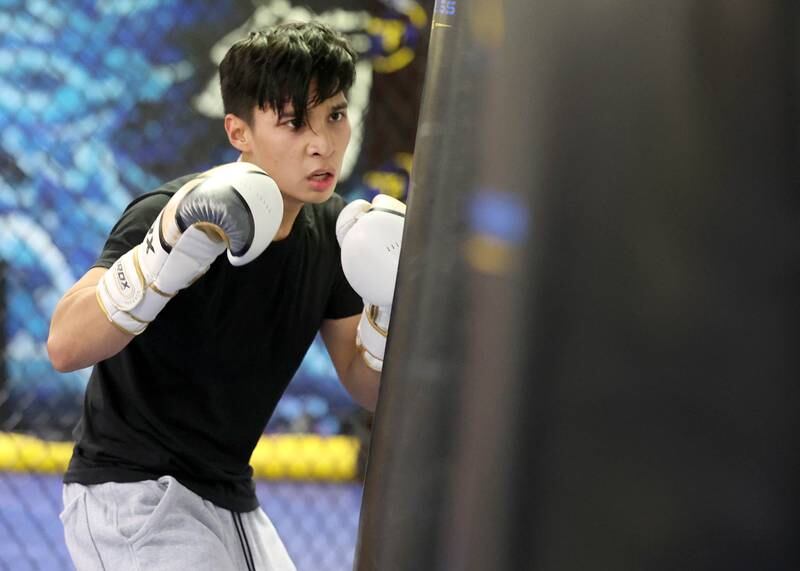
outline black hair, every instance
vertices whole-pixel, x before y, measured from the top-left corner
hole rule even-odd
[[[219,69],[222,96],[225,113],[231,113],[251,124],[255,107],[265,111],[268,106],[282,118],[285,104],[292,103],[295,119],[300,125],[304,122],[308,107],[319,103],[341,92],[347,93],[355,79],[355,66],[356,54],[345,37],[326,25],[315,22],[302,23],[286,23],[251,33],[233,45],[222,60]],[[315,89],[314,94],[309,93],[313,81]]]

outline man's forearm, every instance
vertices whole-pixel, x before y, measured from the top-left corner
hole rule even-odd
[[[376,406],[379,392],[381,374],[368,367],[361,355],[357,353],[354,356],[346,372],[342,382],[352,397],[362,406],[370,411],[374,411]]]
[[[132,340],[133,336],[123,332],[112,324],[102,312],[96,298],[95,290],[97,280],[104,270],[96,267],[59,302],[52,317],[47,346],[50,359],[55,369],[65,372],[90,366],[117,353]]]

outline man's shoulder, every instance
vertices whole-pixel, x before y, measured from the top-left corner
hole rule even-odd
[[[159,187],[151,191],[143,193],[132,200],[126,208],[126,212],[157,213],[161,211],[172,196],[179,189],[187,182],[197,176],[197,172],[174,179],[163,184]]]

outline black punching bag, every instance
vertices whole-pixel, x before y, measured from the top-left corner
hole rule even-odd
[[[551,570],[798,569],[800,562],[793,540],[798,528],[798,364],[797,346],[800,199],[797,190],[800,9],[795,1],[509,0],[491,3],[463,0],[436,4],[457,13],[435,17],[410,201],[388,355],[368,468],[356,569]]]

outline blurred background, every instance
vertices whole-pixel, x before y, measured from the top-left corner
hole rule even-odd
[[[61,508],[60,477],[71,452],[71,431],[78,417],[89,369],[63,375],[51,369],[45,348],[50,316],[59,298],[93,263],[112,225],[132,198],[178,176],[237,159],[224,137],[216,68],[230,44],[251,30],[287,20],[319,19],[346,33],[359,53],[358,79],[350,94],[353,137],[338,192],[350,199],[384,193],[406,200],[408,189],[433,0],[306,0],[301,4],[286,0],[135,0],[0,0],[0,325],[0,569],[70,569],[58,516]],[[346,570],[352,566],[371,418],[354,404],[339,385],[323,345],[317,339],[280,404],[253,458],[261,501],[275,523],[300,570]]]

